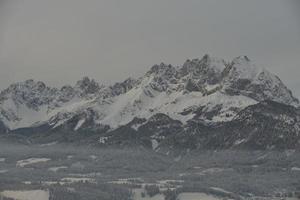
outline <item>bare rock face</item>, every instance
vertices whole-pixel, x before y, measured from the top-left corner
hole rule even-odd
[[[114,85],[110,87],[112,97],[113,96],[117,96],[123,94],[127,92],[137,85],[138,84],[138,80],[132,79],[133,78],[129,78],[124,81],[119,83],[115,83]]]
[[[39,109],[40,106],[48,104],[52,101],[53,101],[57,94],[58,94],[58,90],[54,88],[47,87],[44,83],[40,81],[36,82],[33,80],[26,80],[25,82],[17,83],[13,84],[3,91],[1,92],[0,97],[0,101],[3,102],[3,101],[8,100],[13,101],[11,102],[17,105],[18,104],[24,104],[31,109],[35,109],[35,110]]]
[[[7,133],[9,131],[7,127],[5,126],[3,122],[0,121],[0,134]]]
[[[205,55],[202,59],[196,59],[188,60],[181,66],[176,67],[162,63],[154,66],[142,76],[136,79],[130,78],[109,86],[102,85],[87,77],[80,80],[73,86],[67,85],[59,89],[46,86],[43,82],[31,80],[13,84],[0,93],[0,130],[3,132],[38,128],[49,135],[55,131],[56,138],[60,136],[59,131],[82,132],[91,132],[106,135],[106,140],[114,144],[121,143],[120,138],[125,141],[127,132],[129,138],[142,139],[136,144],[149,146],[155,140],[155,145],[191,148],[227,148],[253,146],[257,148],[286,148],[291,147],[296,149],[299,136],[299,114],[298,110],[299,102],[277,76],[263,68],[256,66],[247,56],[241,56],[229,61]],[[99,140],[94,138],[96,144]]]
[[[84,97],[91,94],[95,94],[95,93],[99,92],[100,88],[99,84],[94,80],[92,79],[87,78],[89,77],[84,77],[83,79],[78,81],[75,86],[75,89],[79,92],[82,97]]]
[[[198,59],[188,60],[184,63],[182,67],[179,71],[180,71],[181,76],[188,76],[193,79],[197,80],[198,84],[201,85],[214,85],[220,83],[222,79],[222,73],[226,67],[226,63],[224,60],[216,58],[210,57],[209,55],[205,55],[201,60]]]

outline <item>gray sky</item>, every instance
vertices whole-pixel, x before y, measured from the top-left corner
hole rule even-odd
[[[83,76],[89,76],[103,83],[110,83],[122,80],[130,76],[135,77],[141,75],[154,64],[162,62],[178,65],[182,64],[187,58],[200,58],[206,53],[229,60],[240,55],[246,55],[258,65],[262,65],[280,77],[294,93],[296,97],[300,97],[300,0],[68,0],[0,0],[0,89],[5,88],[11,83],[32,78],[43,81],[52,86],[60,86],[64,84],[72,84]]]

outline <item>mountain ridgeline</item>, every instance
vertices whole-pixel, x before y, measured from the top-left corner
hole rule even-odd
[[[206,55],[201,59],[187,60],[182,66],[176,67],[164,64],[155,65],[139,79],[130,79],[108,86],[102,85],[86,77],[78,81],[74,86],[66,85],[59,89],[46,86],[43,82],[31,80],[12,84],[0,93],[0,139],[25,143],[74,143],[101,146],[140,146],[167,153],[171,150],[220,149],[300,149],[300,115],[299,102],[279,78],[265,69],[257,66],[246,56],[240,56],[229,62]]]

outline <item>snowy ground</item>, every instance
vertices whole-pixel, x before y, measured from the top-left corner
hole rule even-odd
[[[204,193],[183,193],[178,196],[178,200],[222,200],[221,198],[217,198],[211,195],[208,195]]]
[[[166,192],[170,191],[178,194],[179,200],[216,200],[234,197],[248,197],[253,196],[268,200],[280,200],[275,196],[283,196],[286,200],[288,195],[295,198],[300,189],[300,159],[299,152],[288,153],[284,152],[209,152],[191,152],[179,155],[163,155],[153,151],[147,151],[139,149],[91,149],[78,147],[74,148],[62,147],[55,145],[36,147],[4,148],[0,145],[0,158],[6,158],[0,164],[0,191],[6,195],[40,195],[46,193],[36,192],[31,192],[40,190],[47,191],[51,194],[66,196],[67,200],[77,200],[83,199],[81,195],[84,194],[85,200],[100,199],[108,199],[129,200],[125,198],[131,191],[135,200],[163,200]],[[157,186],[160,192],[152,197],[146,194],[145,186]],[[118,191],[125,199],[111,196]],[[143,192],[145,194],[145,198],[141,198]],[[242,200],[252,200],[250,197]]]
[[[1,196],[18,200],[49,200],[49,191],[39,190],[20,191],[7,190],[2,192],[1,191],[0,196]]]

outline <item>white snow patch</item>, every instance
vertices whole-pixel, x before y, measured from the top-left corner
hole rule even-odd
[[[211,187],[209,188],[215,191],[221,192],[227,194],[232,194],[232,192],[230,192],[221,188],[215,187]]]
[[[100,145],[101,144],[105,144],[106,142],[109,138],[110,137],[100,137],[99,140]]]
[[[234,144],[234,145],[238,145],[243,143],[247,140],[243,139],[238,139],[240,140],[236,140]]]
[[[300,171],[300,167],[292,167],[291,170],[294,171]]]
[[[79,129],[84,123],[85,121],[85,119],[81,119],[81,121],[80,119],[74,129],[75,131]]]
[[[219,86],[220,88],[220,84],[216,84],[214,85],[207,85],[205,89],[208,91],[210,91],[218,88]]]
[[[56,145],[58,142],[56,141],[53,142],[39,145],[41,146],[39,147],[44,147]]]
[[[193,169],[202,169],[202,167],[198,166],[194,166]]]
[[[65,185],[66,183],[65,182],[55,181],[42,181],[42,185],[49,186],[58,184],[61,185]]]
[[[103,174],[100,172],[90,172],[92,173],[80,174],[69,174],[69,176],[76,177],[95,177],[100,176]]]
[[[208,195],[204,193],[182,193],[178,195],[178,200],[221,200],[221,199],[211,195]]]
[[[102,117],[96,122],[102,124],[106,124],[113,128],[129,123],[134,117],[148,119],[156,113],[163,113],[174,119],[185,123],[194,116],[193,111],[186,115],[180,114],[185,110],[194,107],[198,107],[205,106],[208,111],[218,105],[222,105],[222,109],[219,116],[217,116],[211,121],[229,121],[237,114],[232,111],[232,108],[242,109],[246,107],[257,103],[255,100],[241,95],[237,96],[231,96],[218,92],[205,96],[200,92],[183,93],[182,91],[173,91],[172,93],[162,92],[158,92],[152,89],[153,98],[145,94],[145,90],[151,90],[146,85],[146,80],[143,81],[140,87],[134,88],[124,94],[117,97],[113,98],[110,105],[106,105],[102,108],[96,107],[95,108]],[[133,126],[136,130],[139,126]]]
[[[151,140],[152,144],[152,149],[155,150],[156,150],[159,144],[157,141],[158,140],[153,139]]]
[[[156,181],[161,185],[168,185],[172,183],[184,183],[184,180],[173,180],[169,179],[171,180],[162,180]]]
[[[65,169],[69,168],[65,166],[60,166],[58,167],[52,167],[47,170],[49,171],[56,172],[61,169]]]
[[[267,153],[263,154],[256,159],[258,160],[262,160],[266,158],[267,158],[267,155],[268,157],[270,153]]]
[[[130,127],[132,128],[137,131],[138,131],[139,127],[140,127],[146,123],[145,121],[144,123],[138,124],[134,124]]]
[[[234,169],[230,168],[210,168],[206,169],[202,171],[199,173],[197,174],[201,175],[212,174],[219,173],[225,171],[231,171]]]
[[[94,160],[97,159],[97,156],[93,155],[90,155],[89,157]]]
[[[38,163],[50,161],[52,159],[46,158],[28,158],[30,159],[21,160],[17,161],[17,162],[16,166],[19,167],[25,167],[25,166]]]
[[[0,162],[5,162],[6,158],[0,158]]]

